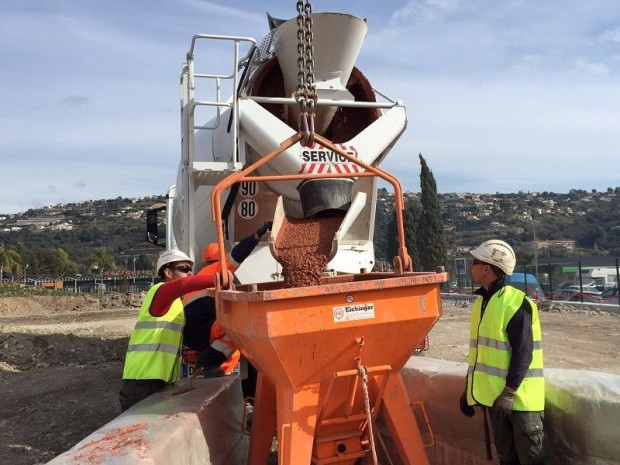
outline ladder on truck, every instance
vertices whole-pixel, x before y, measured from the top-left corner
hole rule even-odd
[[[256,47],[255,39],[245,37],[198,34],[193,36],[190,49],[187,55],[187,61],[183,66],[181,76],[181,124],[182,160],[192,181],[198,185],[214,185],[232,172],[238,171],[242,168],[244,161],[238,152],[239,119],[238,114],[238,91],[241,77],[238,69],[250,60]],[[231,42],[234,47],[234,54],[230,74],[212,74],[196,73],[195,68],[195,58],[194,53],[198,40]],[[196,161],[196,137],[200,131],[216,131],[222,124],[226,124],[232,140],[231,155],[229,161]],[[196,89],[200,80],[211,81],[215,87],[215,100],[196,100]],[[198,107],[215,107],[215,117],[212,124],[206,124],[200,125],[195,123],[195,114]],[[234,89],[230,99],[222,99],[222,81],[231,81]],[[250,43],[250,48],[246,55],[240,60],[240,48],[243,43]],[[225,121],[222,117],[222,111],[227,108],[231,109],[230,118]]]
[[[182,235],[187,235],[185,244],[194,244],[195,217],[192,213],[195,209],[197,201],[196,191],[201,185],[213,186],[234,172],[241,171],[245,162],[244,154],[238,151],[239,121],[238,90],[242,76],[238,70],[244,65],[248,63],[256,48],[255,40],[247,37],[198,34],[193,36],[185,65],[183,65],[180,82],[181,86],[181,140],[182,154],[180,170],[183,182],[175,187],[173,194],[183,210],[183,215],[188,221]],[[226,74],[208,74],[195,72],[195,52],[198,41],[205,42],[228,42],[234,47],[233,60]],[[230,135],[229,155],[220,160],[197,161],[197,151],[196,140],[199,134],[206,132],[213,133],[223,125],[227,125],[227,130]],[[208,82],[214,85],[214,98],[210,100],[196,100],[198,82]],[[215,116],[204,124],[196,124],[196,111],[203,106],[214,110]],[[222,84],[228,82],[232,87],[231,97],[227,99],[222,97]],[[242,45],[249,50],[240,60]],[[223,112],[230,108],[229,118],[223,118]]]

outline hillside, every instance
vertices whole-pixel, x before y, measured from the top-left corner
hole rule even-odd
[[[508,240],[522,256],[533,256],[535,243],[539,257],[586,256],[620,256],[620,186],[601,192],[574,189],[565,195],[549,192],[536,193],[498,194],[450,193],[439,194],[448,249],[450,258],[460,257],[483,240],[491,236]],[[161,195],[137,199],[121,198],[56,205],[12,215],[0,215],[0,243],[5,247],[17,247],[31,252],[54,248],[63,249],[78,266],[78,272],[89,273],[94,250],[103,248],[113,257],[115,269],[150,269],[161,249],[145,242],[146,212],[152,205],[166,201]],[[391,193],[384,189],[379,190],[375,238],[386,237],[386,217],[392,215],[393,202]],[[389,260],[381,240],[376,239],[377,258]],[[44,273],[44,269],[37,269],[35,256],[26,273]],[[404,195],[414,200],[420,194],[409,192]]]
[[[494,237],[506,240],[512,244],[520,255],[534,255],[535,247],[539,256],[555,257],[620,256],[620,186],[603,192],[572,190],[566,195],[549,192],[536,193],[498,194],[452,193],[438,194],[441,205],[449,258],[460,257],[473,247],[489,237]],[[382,188],[379,192],[378,220],[382,214],[390,215],[393,202],[389,193]],[[405,197],[419,199],[419,194],[406,192]]]
[[[136,199],[121,198],[55,205],[39,209],[32,209],[20,214],[8,215],[0,215],[0,244],[26,249],[30,252],[54,248],[60,248],[67,252],[69,259],[77,263],[79,273],[89,273],[93,254],[98,249],[104,249],[113,257],[114,268],[132,270],[134,266],[138,270],[149,270],[162,249],[146,242],[146,212],[153,204],[165,202],[165,198],[154,196]],[[34,256],[30,261],[29,274],[47,273],[41,266],[37,267],[38,257]]]

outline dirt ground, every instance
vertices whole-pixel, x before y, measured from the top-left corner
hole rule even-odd
[[[0,298],[0,465],[29,465],[45,463],[112,419],[120,413],[117,397],[128,336],[133,326],[142,296],[117,296],[99,299],[92,297],[14,297]],[[594,311],[586,311],[556,303],[551,307],[543,305],[541,315],[546,367],[585,369],[620,374],[620,315]],[[442,317],[430,333],[430,349],[425,356],[464,362],[467,354],[469,312],[470,304],[464,301],[444,301]]]

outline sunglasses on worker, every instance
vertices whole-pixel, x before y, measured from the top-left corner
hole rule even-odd
[[[478,265],[485,265],[488,263],[486,263],[475,258],[474,258],[472,263],[472,267]]]
[[[174,270],[179,271],[183,273],[189,273],[192,269],[193,268],[189,265],[177,265],[179,266],[170,267]]]

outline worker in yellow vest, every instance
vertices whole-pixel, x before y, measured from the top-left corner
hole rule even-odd
[[[501,465],[519,465],[550,464],[551,460],[543,427],[545,399],[545,384],[543,374],[543,358],[540,323],[536,304],[521,291],[504,283],[504,276],[513,274],[516,263],[516,256],[511,246],[503,241],[494,239],[486,241],[470,252],[473,257],[471,268],[472,282],[480,284],[472,311],[466,388],[460,399],[460,409],[464,415],[470,417],[475,414],[474,405],[489,410],[496,448]]]
[[[167,250],[160,255],[157,264],[158,274],[162,281],[151,287],[146,295],[138,315],[138,320],[130,337],[123,373],[123,379],[119,399],[122,411],[126,410],[138,402],[178,380],[180,371],[183,330],[185,323],[184,307],[180,297],[187,293],[214,286],[214,275],[193,275],[192,270],[194,263],[186,254],[178,250]]]

